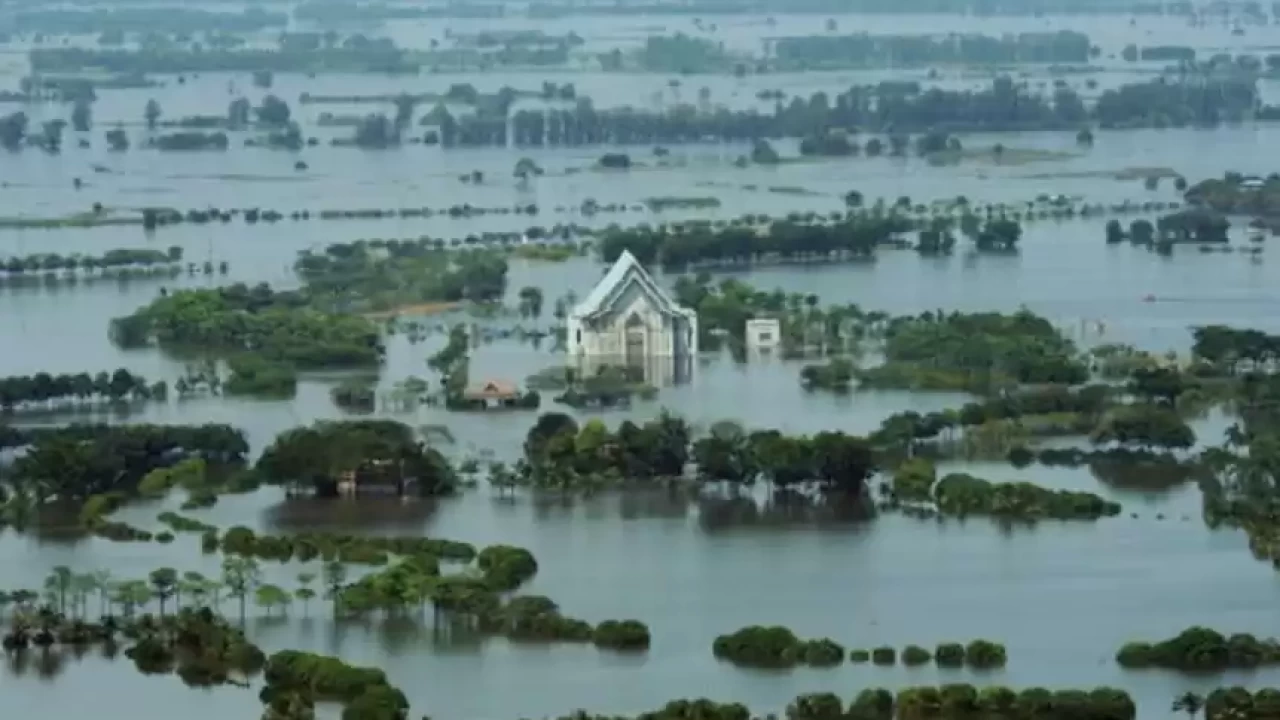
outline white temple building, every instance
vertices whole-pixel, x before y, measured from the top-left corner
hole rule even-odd
[[[593,290],[570,312],[567,321],[567,343],[569,362],[584,376],[593,375],[603,366],[625,367],[642,372],[647,383],[657,386],[683,381],[691,375],[698,348],[697,317],[695,311],[677,305],[630,252],[625,250]]]

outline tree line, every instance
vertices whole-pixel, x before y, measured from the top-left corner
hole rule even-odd
[[[74,401],[79,404],[95,401],[117,402],[129,399],[154,399],[162,401],[167,398],[168,384],[162,381],[152,384],[122,367],[113,372],[62,374],[38,373],[31,375],[0,377],[0,410],[6,413],[27,409],[47,409]]]
[[[360,316],[326,313],[311,309],[311,299],[306,292],[275,291],[265,284],[249,287],[242,283],[220,288],[181,290],[165,294],[130,315],[111,321],[111,337],[118,345],[128,348],[156,345],[165,350],[198,350],[225,357],[248,353],[260,356],[266,360],[302,370],[345,368],[378,365],[385,351],[378,330],[372,322]]]

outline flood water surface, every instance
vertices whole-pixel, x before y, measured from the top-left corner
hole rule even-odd
[[[529,548],[541,567],[524,592],[549,595],[570,615],[594,622],[611,618],[644,620],[653,632],[652,650],[640,657],[619,656],[589,647],[523,645],[442,633],[408,620],[333,623],[323,602],[292,609],[288,620],[250,620],[251,635],[265,650],[310,649],[385,669],[419,715],[454,720],[555,716],[575,708],[632,714],[684,696],[742,701],[758,712],[778,712],[798,693],[946,682],[1082,688],[1112,684],[1131,691],[1144,718],[1164,717],[1176,693],[1238,683],[1260,688],[1280,680],[1275,670],[1199,677],[1118,671],[1113,655],[1125,641],[1164,639],[1194,624],[1270,637],[1276,630],[1277,573],[1251,557],[1242,534],[1204,528],[1194,486],[1155,493],[1110,488],[1084,469],[1013,468],[1004,464],[956,464],[977,476],[1097,492],[1124,503],[1123,515],[1099,521],[1003,527],[984,521],[917,520],[891,515],[858,522],[833,509],[800,508],[714,492],[694,498],[677,491],[633,492],[570,502],[557,497],[500,499],[482,488],[453,499],[393,506],[285,499],[276,489],[227,498],[194,516],[209,523],[275,532],[327,529],[380,534],[416,534]],[[380,154],[322,147],[304,151],[310,169],[295,172],[293,154],[238,147],[224,154],[107,153],[101,144],[52,156],[32,151],[5,157],[0,170],[7,215],[50,217],[106,206],[334,208],[539,204],[541,215],[401,220],[176,226],[145,235],[139,227],[0,231],[0,257],[45,252],[98,254],[117,247],[182,247],[188,260],[228,261],[229,275],[82,287],[0,289],[0,375],[130,368],[154,381],[179,377],[183,363],[155,352],[125,352],[110,344],[107,322],[150,301],[159,290],[236,281],[296,286],[291,267],[299,251],[360,238],[456,237],[567,221],[593,225],[843,209],[843,193],[856,188],[868,197],[1020,202],[1059,193],[1103,203],[1177,199],[1169,180],[1154,191],[1110,176],[1129,167],[1170,167],[1193,181],[1227,172],[1270,173],[1280,128],[1253,124],[1215,129],[1100,133],[1089,151],[1061,133],[963,137],[967,147],[1004,146],[1069,153],[1069,157],[1011,166],[976,161],[938,168],[918,159],[854,159],[738,169],[731,163],[745,148],[700,144],[672,150],[683,166],[608,173],[585,170],[604,150],[444,150],[417,147]],[[1222,323],[1280,331],[1280,267],[1269,255],[1203,254],[1179,247],[1171,257],[1104,243],[1103,218],[1029,224],[1018,256],[931,258],[885,250],[873,264],[765,268],[732,276],[749,283],[895,313],[1029,308],[1069,330],[1083,344],[1123,341],[1156,351],[1186,350],[1192,325]],[[800,434],[835,429],[864,435],[894,411],[956,408],[966,395],[871,392],[839,396],[801,391],[798,364],[760,357],[739,364],[726,356],[705,358],[688,385],[660,389],[657,399],[601,416],[610,425],[671,409],[702,429],[720,419]],[[0,715],[221,720],[260,713],[255,690],[189,691],[174,677],[142,677],[125,661],[46,656],[0,667]],[[845,665],[829,670],[750,672],[716,662],[710,651],[713,637],[752,624],[784,624],[803,637],[829,636],[851,648],[991,639],[1008,646],[1008,668],[992,673]],[[55,564],[137,578],[162,565],[217,575],[218,557],[201,555],[194,535],[169,545],[41,541],[11,532],[0,534],[0,587],[36,587]],[[328,396],[333,379],[304,377],[292,402],[204,399],[149,405],[127,419],[163,423],[227,422],[244,428],[257,452],[283,429],[341,415]],[[401,420],[449,426],[458,453],[516,457],[532,414],[453,414],[425,407]],[[549,347],[499,340],[473,350],[471,377],[515,381],[564,360]],[[592,256],[557,264],[512,261],[508,287],[542,286],[547,298],[586,293],[603,270]],[[649,196],[718,196],[719,210],[587,217],[575,211],[585,201],[638,203]],[[225,78],[206,77],[163,89],[171,114],[224,111]],[[381,385],[429,374],[424,361],[444,343],[439,333],[418,344],[392,337]],[[280,92],[379,92],[384,79],[280,77]],[[661,78],[638,85],[574,74],[580,93],[612,90],[616,104],[664,91]],[[98,103],[99,122],[139,121],[148,91],[119,91]],[[517,187],[510,168],[525,154],[549,170],[529,188]],[[119,519],[147,527],[171,502],[125,508]],[[541,84],[542,76],[475,77],[482,90]],[[717,78],[712,98],[753,97],[758,87]],[[268,578],[290,587],[302,566],[265,567]],[[1216,442],[1225,422],[1214,418],[1196,426],[1204,443]],[[479,186],[460,184],[457,176],[478,168],[489,178]],[[429,76],[409,81],[440,92],[450,80]],[[1101,35],[1110,47],[1129,37],[1122,27]],[[848,86],[850,75],[806,81]]]

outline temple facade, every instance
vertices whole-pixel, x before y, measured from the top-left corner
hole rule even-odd
[[[698,333],[696,312],[675,303],[631,253],[624,251],[598,284],[570,313],[567,322],[567,344],[569,360],[583,375],[593,375],[603,366],[623,367],[641,374],[648,383],[658,386],[683,381],[692,373],[693,360],[698,350]]]

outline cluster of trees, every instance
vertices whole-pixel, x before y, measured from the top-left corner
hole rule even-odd
[[[163,295],[131,315],[113,320],[110,327],[113,340],[124,348],[144,347],[153,343],[167,350],[193,350],[228,357],[244,353],[256,354],[267,360],[305,370],[354,367],[376,365],[381,361],[384,350],[377,327],[361,316],[332,314],[311,309],[309,294],[302,292],[275,292],[266,283],[252,287],[237,284],[213,289],[180,290]]]
[[[295,396],[297,385],[297,373],[294,367],[280,359],[269,358],[256,354],[243,354],[230,357],[226,361],[231,374],[220,387],[227,396],[249,396],[273,399],[289,399]]]
[[[346,72],[406,73],[418,72],[418,63],[408,58],[404,50],[395,47],[390,38],[371,40],[359,34],[344,38],[340,46],[305,49],[295,47],[276,49],[244,49],[157,47],[130,49],[95,49],[80,47],[34,48],[28,54],[33,73],[55,75],[72,75],[97,70],[127,75],[229,72],[250,73],[265,70],[275,73]]]
[[[470,300],[483,302],[501,300],[506,290],[507,261],[501,254],[491,251],[443,252],[430,240],[361,241],[333,244],[318,252],[303,250],[294,266],[313,298],[324,298],[331,308],[343,312],[387,309],[416,303]]]
[[[1221,178],[1210,178],[1197,183],[1186,190],[1184,197],[1188,203],[1228,214],[1248,214],[1262,216],[1280,215],[1280,174],[1273,173],[1262,179],[1261,185],[1238,172],[1228,172]]]
[[[684,223],[677,226],[666,225],[611,229],[596,240],[603,262],[612,263],[625,249],[646,265],[659,265],[670,270],[683,270],[690,267],[747,266],[757,263],[784,260],[826,261],[832,258],[867,257],[873,254],[876,248],[911,230],[913,224],[905,218],[890,216],[885,218],[855,219],[816,223],[774,222],[765,230],[746,227],[715,228],[710,222]]]
[[[1229,669],[1248,669],[1280,663],[1280,644],[1273,640],[1261,640],[1250,634],[1235,634],[1228,637],[1214,630],[1203,627],[1191,627],[1176,636],[1156,643],[1138,642],[1126,643],[1115,656],[1118,663],[1127,668],[1146,668],[1157,667],[1191,672],[1214,671]]]
[[[859,371],[859,380],[864,386],[960,389],[1017,384],[1080,384],[1089,378],[1088,368],[1080,359],[1072,342],[1046,319],[1025,309],[1009,314],[996,313],[926,312],[919,315],[891,318],[884,331],[883,365]]]
[[[463,542],[422,537],[357,536],[328,533],[306,533],[294,535],[260,535],[243,526],[237,526],[229,529],[219,537],[216,532],[203,534],[202,545],[207,552],[220,551],[230,555],[282,562],[296,561],[305,562],[320,559],[327,563],[379,565],[387,565],[391,556],[410,557],[429,557],[452,562],[469,563],[479,555],[474,546]]]
[[[821,347],[825,353],[846,353],[854,351],[860,342],[880,332],[889,315],[881,311],[865,311],[856,305],[819,307],[819,298],[813,294],[787,293],[776,289],[771,292],[761,291],[737,279],[727,278],[713,284],[709,273],[677,276],[673,289],[673,296],[679,304],[696,310],[699,318],[699,347],[712,351],[728,342],[732,350],[744,350],[746,320],[757,317],[776,317],[780,321],[783,353],[789,355],[803,348],[807,353]]]
[[[748,434],[734,423],[718,423],[706,437],[695,439],[686,421],[666,413],[640,426],[625,420],[614,433],[598,420],[580,426],[571,417],[555,412],[541,415],[526,436],[523,459],[514,473],[501,473],[495,477],[500,483],[513,484],[523,478],[537,486],[567,489],[591,484],[601,476],[617,480],[675,478],[684,477],[690,460],[695,464],[700,480],[750,485],[760,479],[780,488],[808,484],[858,497],[865,493],[865,483],[876,468],[871,445],[865,439],[839,432],[824,432],[811,436],[789,436],[772,429]]]
[[[315,702],[334,702],[343,705],[343,718],[378,720],[401,720],[407,716],[409,704],[402,691],[390,684],[384,672],[380,669],[350,665],[338,658],[291,650],[284,650],[271,655],[265,663],[264,675],[265,685],[260,694],[261,701],[268,707],[263,717],[276,718],[314,717]]]
[[[0,259],[0,280],[7,277],[11,280],[21,276],[60,272],[66,274],[83,273],[88,276],[98,272],[105,274],[112,270],[124,268],[137,268],[148,269],[158,266],[176,269],[180,267],[183,257],[183,249],[178,246],[172,246],[165,251],[148,248],[124,248],[111,250],[99,256],[85,256],[74,254],[65,256],[55,253],[43,253]]]
[[[1007,663],[1007,655],[1004,645],[985,640],[978,639],[972,641],[966,645],[958,643],[939,643],[932,653],[927,649],[917,645],[908,645],[899,653],[889,646],[882,646],[869,651],[865,650],[855,650],[850,653],[851,662],[860,663],[869,661],[878,665],[892,665],[899,657],[906,666],[920,666],[934,661],[939,667],[950,668],[958,668],[966,665],[976,669],[990,669],[1002,667]]]
[[[43,372],[32,375],[1,377],[0,382],[0,411],[10,413],[20,410],[40,410],[55,409],[69,404],[82,405],[91,401],[116,402],[132,399],[155,399],[161,401],[167,399],[168,385],[163,381],[152,384],[122,367],[112,373],[102,372],[92,375],[85,373],[52,375]]]
[[[358,487],[367,477],[376,482],[393,482],[401,488],[414,487],[419,495],[430,496],[451,494],[457,486],[457,474],[451,463],[438,451],[419,440],[413,427],[391,420],[349,420],[345,421],[321,421],[305,427],[294,428],[278,435],[259,458],[255,468],[266,482],[295,488],[308,487],[323,495],[336,495],[338,481],[346,474],[353,474]]]
[[[1049,95],[1034,94],[1007,77],[997,78],[988,89],[976,90],[924,89],[916,82],[885,82],[872,86],[856,86],[833,97],[824,92],[777,103],[772,113],[719,108],[705,112],[688,103],[658,112],[631,108],[597,110],[588,99],[579,97],[575,109],[517,110],[510,118],[517,139],[530,146],[646,145],[704,141],[708,138],[742,142],[781,137],[823,137],[833,128],[858,129],[900,137],[892,143],[904,152],[910,141],[906,133],[1036,130],[1077,130],[1094,122],[1103,127],[1151,127],[1211,124],[1238,118],[1253,109],[1258,95],[1253,81],[1192,76],[1124,85],[1104,91],[1091,109],[1076,92],[1060,82]],[[442,103],[429,114],[444,147],[504,146],[507,140],[508,108],[500,103],[486,111],[454,117]],[[869,155],[884,150],[884,140],[876,138],[866,144]]]
[[[1182,703],[1188,713],[1192,713],[1203,705],[1205,720],[1227,720],[1231,718],[1242,718],[1246,720],[1259,720],[1273,713],[1275,708],[1280,704],[1280,690],[1273,688],[1264,688],[1254,691],[1238,686],[1215,689],[1204,698],[1202,703]]]
[[[743,666],[772,668],[787,667],[803,664],[819,667],[837,665],[845,661],[845,652],[843,646],[828,638],[805,640],[799,638],[787,628],[778,626],[748,626],[732,633],[717,636],[712,644],[715,657]]]
[[[1192,327],[1193,344],[1192,351],[1194,357],[1226,373],[1233,375],[1245,369],[1271,370],[1280,359],[1280,336],[1255,329],[1242,329],[1221,325]]]
[[[816,35],[778,38],[773,44],[778,63],[784,67],[803,69],[864,67],[974,64],[1011,65],[1025,63],[1087,63],[1091,55],[1091,45],[1088,36],[1078,32],[1061,31],[1050,33],[1024,33],[999,37],[974,34],[955,34],[941,38],[935,35]]]
[[[728,634],[717,636],[713,643],[713,653],[717,658],[747,667],[784,668],[803,664],[816,667],[834,666],[844,662],[846,654],[843,645],[829,638],[806,640],[799,638],[787,628],[778,626],[750,626]],[[934,661],[940,667],[960,667],[965,665],[978,669],[1002,668],[1008,660],[1004,645],[984,640],[975,640],[965,645],[958,643],[939,643],[934,653],[916,645],[907,645],[900,654],[892,646],[882,646],[870,650],[854,649],[848,653],[849,661],[856,663],[871,662],[878,665],[892,665],[900,658],[905,665],[918,666]]]
[[[230,426],[211,424],[202,426],[124,425],[82,425],[24,430],[9,428],[0,433],[0,447],[26,448],[7,473],[5,519],[18,525],[20,520],[32,520],[36,509],[45,503],[56,500],[82,502],[101,495],[122,494],[127,497],[139,491],[146,477],[155,470],[168,467],[186,458],[200,458],[215,466],[235,466],[243,463],[248,452],[248,444],[243,434]]]
[[[1020,691],[1000,686],[979,688],[958,683],[935,687],[930,686],[904,687],[895,691],[884,688],[864,688],[848,705],[833,693],[812,693],[798,696],[786,707],[786,717],[792,720],[915,720],[940,717],[1006,717],[1021,720],[1135,720],[1137,707],[1126,691],[1108,687],[1099,687],[1092,690],[1029,688]],[[719,703],[701,699],[671,701],[661,708],[637,716],[632,720],[748,720],[756,715],[739,703]],[[1219,696],[1214,707],[1219,714],[1209,716],[1214,720],[1232,717],[1265,717],[1253,711],[1253,697],[1244,689],[1233,689],[1230,696]],[[616,717],[589,715],[580,712],[556,720],[621,720]],[[1226,714],[1227,708],[1247,711],[1237,715]],[[1270,700],[1276,691],[1265,689],[1266,699]]]
[[[1114,408],[1106,413],[1091,435],[1091,440],[1097,444],[1114,443],[1123,446],[1136,446],[1140,448],[1158,447],[1170,450],[1189,449],[1195,444],[1196,438],[1194,431],[1174,408],[1165,405],[1147,404],[1133,404]]]
[[[1051,490],[1027,482],[995,483],[963,473],[951,473],[938,480],[932,492],[940,514],[962,518],[973,515],[1024,521],[1034,521],[1040,519],[1070,520],[1074,519],[1089,520],[1118,515],[1121,509],[1118,503],[1108,501],[1092,493],[1081,491]]]

